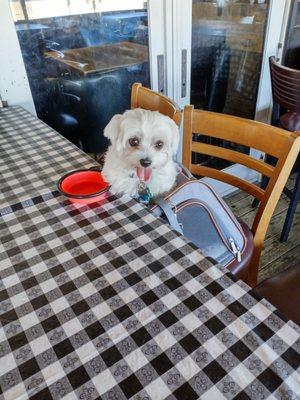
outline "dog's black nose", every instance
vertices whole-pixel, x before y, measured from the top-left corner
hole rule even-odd
[[[146,158],[144,159],[140,159],[140,163],[142,167],[149,167],[151,165],[152,161],[150,159]]]

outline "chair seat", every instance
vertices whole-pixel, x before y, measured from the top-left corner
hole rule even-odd
[[[240,220],[239,221],[239,222],[242,228],[246,238],[246,247],[243,253],[242,261],[240,262],[239,263],[236,259],[229,265],[227,267],[233,275],[235,275],[237,279],[240,279],[244,281],[247,281],[248,271],[249,264],[253,253],[254,248],[253,239],[253,235],[250,229],[247,224]]]
[[[267,299],[271,303],[283,314],[289,319],[300,325],[300,263],[299,263],[289,268],[262,282],[253,289],[256,294]]]
[[[300,131],[300,113],[296,112],[287,112],[280,117],[280,123],[281,127],[287,130],[292,132],[296,131]]]

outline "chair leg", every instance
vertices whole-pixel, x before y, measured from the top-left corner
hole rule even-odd
[[[292,224],[294,216],[297,206],[298,202],[300,202],[300,166],[299,169],[296,180],[290,203],[286,217],[282,231],[280,239],[281,242],[285,242],[288,238],[289,234]]]
[[[267,187],[269,179],[265,176],[263,176],[260,184],[260,188],[264,190]],[[274,157],[270,156],[271,155],[266,155],[265,162],[269,164],[273,165],[275,161]],[[252,207],[255,208],[259,205],[259,200],[256,198],[255,198],[252,203]]]
[[[263,245],[263,242],[258,244],[255,243],[255,238],[254,240],[254,248],[253,252],[248,268],[248,275],[246,283],[250,286],[253,287],[257,285],[259,267],[260,257]]]
[[[260,187],[261,189],[265,189],[268,183],[268,178],[264,176],[263,175],[262,180],[260,184]],[[252,208],[256,208],[259,204],[259,200],[256,198],[255,197],[252,203]]]

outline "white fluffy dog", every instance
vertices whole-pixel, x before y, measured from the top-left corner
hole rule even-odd
[[[106,179],[111,185],[110,191],[114,194],[126,194],[134,197],[138,197],[142,181],[150,191],[152,196],[155,197],[169,191],[173,186],[175,182],[177,173],[177,164],[172,160],[177,151],[179,140],[179,131],[177,126],[172,119],[156,111],[151,111],[138,108],[114,116],[104,130],[104,134],[111,142],[106,155],[103,170],[103,174]]]

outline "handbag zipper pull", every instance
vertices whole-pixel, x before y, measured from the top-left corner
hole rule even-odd
[[[241,252],[239,247],[237,246],[236,245],[233,239],[234,238],[229,237],[228,239],[233,253],[235,257],[236,257],[238,262],[241,262]]]
[[[237,250],[237,261],[240,262],[241,262],[241,252],[239,246],[236,246]]]
[[[183,230],[183,224],[178,221],[177,211],[177,207],[176,204],[172,203],[173,202],[169,200],[169,204],[173,210],[174,214],[175,217],[177,221],[179,226],[181,229],[182,232]]]

